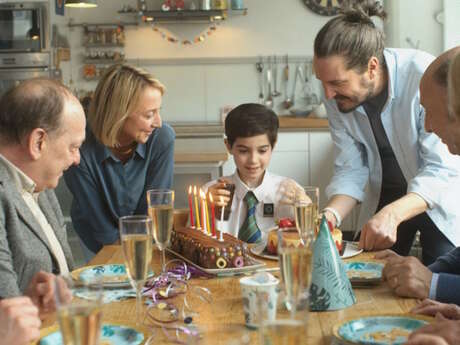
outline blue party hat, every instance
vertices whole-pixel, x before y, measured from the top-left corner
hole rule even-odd
[[[310,291],[310,310],[317,311],[336,310],[345,308],[354,304],[356,300],[351,284],[347,276],[346,271],[330,232],[326,218],[323,216],[318,234],[316,240],[313,245],[313,262],[312,281]]]

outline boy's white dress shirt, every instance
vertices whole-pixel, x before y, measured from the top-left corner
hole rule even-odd
[[[216,228],[237,237],[238,233],[247,216],[247,207],[244,198],[248,191],[252,191],[257,198],[258,202],[255,215],[257,224],[262,233],[262,240],[266,241],[268,232],[277,226],[275,221],[285,217],[294,218],[294,213],[293,206],[280,203],[286,189],[294,186],[301,188],[296,182],[289,178],[271,174],[266,170],[262,182],[257,188],[250,188],[239,178],[237,171],[232,175],[222,177],[235,183],[235,189],[231,207],[231,212],[227,221],[220,223],[220,215],[216,214]],[[273,204],[273,215],[264,215],[264,204]],[[212,185],[218,182],[214,180],[204,185],[205,192]]]

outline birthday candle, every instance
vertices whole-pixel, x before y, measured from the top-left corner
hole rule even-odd
[[[200,223],[199,212],[199,206],[197,196],[197,189],[195,185],[193,191],[194,195],[195,207],[196,221],[197,225],[196,226],[197,229],[201,229]]]
[[[190,219],[190,224],[193,229],[195,224],[194,225],[193,208],[192,191],[192,187],[190,184],[188,191],[188,201],[189,205]]]
[[[207,232],[206,223],[206,211],[205,200],[205,196],[202,190],[200,188],[201,209],[201,214],[202,218],[201,221],[203,225],[203,232],[205,233]]]
[[[221,229],[220,230],[220,234],[219,241],[222,242],[223,242],[223,229],[224,211],[224,203],[223,198],[221,195],[220,200],[222,205],[221,208],[220,225]]]
[[[211,219],[212,235],[215,239],[216,236],[215,221],[215,208],[211,192],[209,195],[209,196],[211,204]]]
[[[209,215],[208,203],[208,200],[205,193],[205,199],[206,215],[207,232],[208,235],[211,235],[210,218]]]

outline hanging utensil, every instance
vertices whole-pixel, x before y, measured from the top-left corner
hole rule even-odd
[[[261,56],[259,59],[259,62],[256,63],[256,68],[259,75],[258,77],[259,81],[259,92],[258,101],[261,105],[262,104],[264,103],[263,82],[263,71],[264,69],[263,60]]]
[[[277,85],[278,67],[277,69],[278,64],[277,59],[275,54],[273,57],[274,68],[273,66],[272,72],[273,70],[272,79],[273,77],[274,90],[272,94],[273,97],[277,97],[281,95],[281,94],[277,89]]]
[[[272,62],[270,56],[268,59],[267,78],[268,89],[267,92],[267,98],[265,101],[265,106],[269,107],[267,108],[272,108],[273,106],[273,102],[271,86],[272,78]]]
[[[297,81],[300,77],[300,80],[302,80],[302,70],[300,65],[297,65],[295,73],[293,87],[292,89],[290,101],[291,101],[291,107],[295,104],[295,100],[296,90]]]
[[[283,70],[284,88],[285,99],[283,102],[283,107],[286,109],[290,108],[292,105],[291,99],[289,98],[288,93],[289,73],[289,64],[288,55],[286,55],[285,60],[285,66]]]

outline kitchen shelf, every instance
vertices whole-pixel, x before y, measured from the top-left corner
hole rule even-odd
[[[125,62],[125,59],[85,59],[84,62],[86,64],[110,64],[121,63]]]
[[[177,10],[171,11],[151,10],[141,11],[140,16],[144,22],[173,23],[198,23],[211,22],[223,20],[230,16],[239,15],[247,15],[247,9],[246,9],[234,10]],[[129,14],[126,12],[118,11],[121,14]]]
[[[109,48],[120,47],[124,47],[124,43],[84,43],[83,46],[87,48]]]

